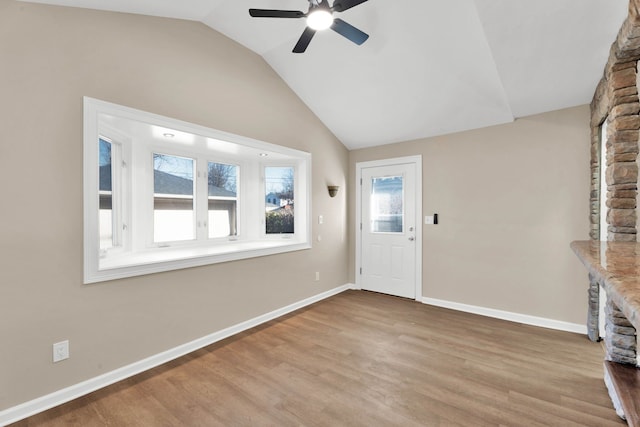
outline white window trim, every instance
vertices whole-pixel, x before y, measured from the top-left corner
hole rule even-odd
[[[260,164],[261,182],[261,211],[266,207],[266,197],[268,193],[265,183],[266,179],[265,174],[265,169],[268,167],[292,167],[294,175],[294,200],[296,205],[299,201],[304,204],[306,195],[301,191],[301,187],[299,187],[299,173],[300,166],[291,163],[273,162],[264,162]],[[295,238],[299,225],[304,230],[307,226],[307,218],[303,216],[298,217],[296,214],[294,224],[294,233],[285,233],[279,234],[275,233],[269,234],[266,233],[266,217],[262,219],[260,235],[262,239],[270,240],[287,239],[291,239]],[[300,199],[297,198],[300,194]]]
[[[116,207],[118,212],[114,216],[114,227],[119,229],[114,231],[114,235],[118,241],[118,245],[105,250],[104,253],[119,253],[130,249],[130,241],[123,229],[131,223],[130,211],[127,206],[130,206],[131,196],[129,189],[131,178],[131,171],[128,166],[131,156],[130,148],[131,144],[130,138],[114,129],[103,124],[98,130],[99,137],[109,141],[112,145],[112,164],[115,163],[115,169],[122,171],[118,174],[112,174],[112,206]],[[112,165],[112,172],[114,168]]]
[[[297,150],[221,131],[91,98],[84,97],[84,141],[83,166],[84,218],[84,283],[92,283],[217,263],[302,250],[311,248],[311,154]],[[128,137],[112,132],[105,132],[100,120],[101,114],[147,123],[166,128],[227,142],[248,148],[287,156],[292,160],[276,163],[295,167],[296,226],[294,235],[268,235],[253,233],[256,237],[251,239],[245,238],[211,239],[211,244],[178,245],[162,248],[136,248],[124,238],[122,250],[109,251],[109,257],[100,259],[99,227],[98,214],[99,210],[98,189],[99,176],[98,169],[98,139],[100,135],[119,141]],[[130,207],[132,195],[127,186],[135,172],[125,167],[121,196],[128,201]],[[243,202],[243,209],[252,209],[252,205],[264,207],[264,194],[261,200],[251,201],[239,194],[237,199]],[[248,179],[258,179],[263,172],[252,173],[241,166],[241,174],[246,174]],[[257,225],[244,223],[246,216],[238,219],[238,225],[242,232]],[[122,213],[124,223],[133,223],[132,213],[126,210]],[[121,154],[126,163],[131,149],[128,143]],[[220,161],[238,164],[239,160],[233,157],[221,157]],[[272,162],[256,161],[258,167],[271,166]],[[263,224],[257,226],[263,229]]]

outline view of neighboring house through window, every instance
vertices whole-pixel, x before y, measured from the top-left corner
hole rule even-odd
[[[267,166],[264,170],[265,175],[266,211],[265,230],[266,234],[281,234],[294,233],[294,167],[279,167]]]
[[[238,166],[228,164],[212,162],[208,162],[208,238],[218,238],[237,235],[237,206]]]
[[[153,153],[154,173],[154,242],[158,243],[163,242],[191,240],[195,239],[194,196],[194,160],[192,159],[163,154]]]
[[[384,232],[403,232],[404,205],[403,176],[389,176],[372,178],[371,195],[371,232],[377,233]]]

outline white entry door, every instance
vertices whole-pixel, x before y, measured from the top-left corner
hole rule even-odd
[[[385,166],[367,167],[361,168],[361,215],[360,284],[362,289],[415,299],[416,295],[416,243],[417,231],[416,202],[416,165],[412,163]]]

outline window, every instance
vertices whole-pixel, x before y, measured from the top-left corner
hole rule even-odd
[[[153,223],[154,227],[154,236],[153,241],[157,243],[164,242],[191,240],[195,239],[194,178],[194,160],[165,154],[153,153],[154,207]]]
[[[99,223],[100,249],[108,249],[114,247],[114,236],[113,213],[112,204],[113,206],[112,165],[112,143],[103,138],[99,138]]]
[[[85,184],[84,200],[85,284],[93,282],[310,248],[310,155],[303,152],[92,99],[85,98],[84,175]]]
[[[218,238],[237,235],[237,198],[238,166],[228,164],[212,162],[208,162],[208,238]]]
[[[117,133],[108,130],[109,137],[101,133],[98,137],[98,190],[99,204],[98,219],[100,255],[105,256],[107,252],[114,252],[123,248],[125,241],[123,230],[126,226],[125,221],[127,210],[123,205],[124,195],[123,184],[126,180],[126,175],[123,171],[124,167],[124,152],[121,141],[125,138],[116,137]]]
[[[403,176],[389,176],[372,178],[371,187],[371,232],[376,233],[403,233],[404,207],[404,201],[403,180]]]
[[[294,233],[295,227],[294,194],[294,180],[295,172],[293,167],[282,166],[278,167],[273,166],[269,167],[265,167],[265,190],[272,198],[267,197],[267,203],[265,209],[265,234],[289,234]]]

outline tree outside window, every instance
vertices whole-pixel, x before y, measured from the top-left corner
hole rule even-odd
[[[294,167],[265,167],[265,187],[266,197],[265,230],[266,234],[293,234],[295,229],[294,222]]]

